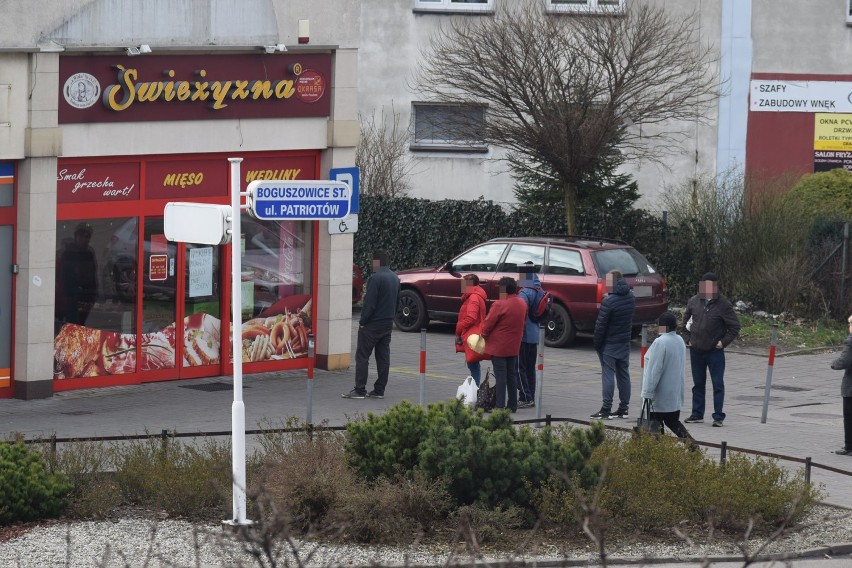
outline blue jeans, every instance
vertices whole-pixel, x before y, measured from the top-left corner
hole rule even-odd
[[[724,421],[726,415],[723,411],[724,395],[724,382],[725,358],[723,349],[714,349],[704,352],[693,349],[689,349],[692,375],[694,385],[692,391],[693,398],[692,403],[692,417],[704,418],[705,410],[706,386],[708,368],[712,384],[714,411],[712,416],[714,421]]]
[[[467,363],[467,366],[470,372],[470,375],[474,380],[477,386],[479,386],[481,377],[481,366],[479,361],[471,363]]]
[[[631,385],[629,371],[629,350],[625,356],[615,356],[604,353],[599,353],[602,369],[602,410],[609,412],[612,408],[613,399],[615,388],[617,383],[619,398],[619,410],[628,411],[631,394]]]
[[[496,388],[496,408],[508,408],[513,411],[517,411],[518,403],[517,362],[517,356],[509,357],[502,357],[492,356],[492,364],[494,372]],[[508,402],[507,399],[507,390],[508,392]]]

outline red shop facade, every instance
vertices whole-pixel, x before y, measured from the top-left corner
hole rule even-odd
[[[169,201],[228,204],[228,154],[99,159],[59,159],[57,177],[57,222],[54,391],[155,381],[223,375],[230,372],[230,246],[241,246],[242,256],[243,359],[246,373],[307,367],[307,338],[315,318],[317,250],[315,246],[317,223],[301,221],[263,222],[243,213],[241,241],[223,246],[184,244],[166,241],[163,231],[163,210]],[[318,179],[319,152],[242,153],[241,174],[245,184],[255,179]]]
[[[309,221],[260,221],[242,213],[242,234],[226,246],[168,242],[164,235],[163,211],[168,202],[229,204],[229,158],[241,157],[241,189],[255,179],[321,179],[321,167],[330,109],[332,57],[328,52],[270,56],[251,54],[150,56],[135,58],[111,55],[71,55],[59,57],[58,129],[71,132],[55,160],[56,220],[55,253],[55,288],[52,326],[52,381],[40,373],[15,387],[16,378],[0,373],[0,396],[49,397],[43,386],[52,385],[52,391],[224,375],[231,374],[231,285],[230,252],[233,245],[241,249],[242,344],[237,347],[247,373],[307,368],[308,334],[317,334],[320,224]],[[283,133],[292,127],[289,119],[304,119],[284,150],[276,150],[275,139],[243,141],[241,128],[249,123],[269,133]],[[87,154],[89,140],[114,140],[115,154]],[[0,202],[0,225],[13,225],[15,204],[11,199]],[[241,138],[219,140],[209,132],[223,132],[222,123]],[[15,364],[11,357],[0,357],[0,372]],[[169,154],[156,149],[169,137]],[[9,174],[3,187],[11,190],[15,177]],[[303,148],[291,140],[313,140]],[[31,174],[27,180],[45,179]]]

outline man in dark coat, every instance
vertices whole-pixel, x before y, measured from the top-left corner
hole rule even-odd
[[[633,316],[635,308],[635,298],[622,274],[617,269],[606,274],[605,281],[608,294],[602,301],[594,332],[594,346],[601,362],[602,372],[602,408],[590,417],[599,419],[627,418],[631,393],[631,387],[629,369],[630,342]],[[611,412],[616,382],[618,387],[619,403],[617,411]]]
[[[834,453],[841,455],[852,456],[852,316],[848,317],[849,331],[849,335],[845,341],[843,350],[840,356],[832,362],[831,367],[832,369],[845,371],[841,382],[841,395],[843,402],[844,446]]]
[[[373,273],[368,280],[360,317],[356,353],[356,365],[355,388],[341,397],[350,399],[383,398],[389,375],[390,361],[390,345],[393,323],[400,287],[400,281],[396,274],[390,270],[387,253],[381,249],[373,252]],[[371,391],[367,394],[366,387],[368,378],[369,358],[374,349],[378,376]]]
[[[690,350],[690,359],[693,382],[692,413],[684,422],[691,423],[703,422],[705,410],[707,371],[709,370],[713,391],[714,412],[713,413],[713,427],[721,427],[726,416],[723,411],[725,358],[724,350],[737,336],[740,330],[740,324],[730,301],[718,292],[718,279],[715,273],[707,272],[699,283],[699,293],[688,301],[683,321],[686,327],[685,339]]]

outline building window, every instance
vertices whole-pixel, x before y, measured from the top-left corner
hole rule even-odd
[[[847,12],[846,19],[847,25],[852,25],[852,0],[848,0],[847,5]]]
[[[413,103],[414,129],[414,137],[411,150],[436,150],[470,152],[487,152],[488,148],[482,140],[480,135],[485,122],[485,106],[479,105]]]
[[[494,8],[494,0],[414,0],[414,11],[457,12],[492,12]]]
[[[551,12],[582,13],[610,13],[619,14],[624,12],[626,0],[546,0],[547,10]]]

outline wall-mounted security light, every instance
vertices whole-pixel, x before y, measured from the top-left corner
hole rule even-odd
[[[137,47],[133,47],[133,46],[125,48],[126,55],[131,56],[136,56],[142,54],[150,54],[152,51],[151,47],[147,44],[142,44]]]

